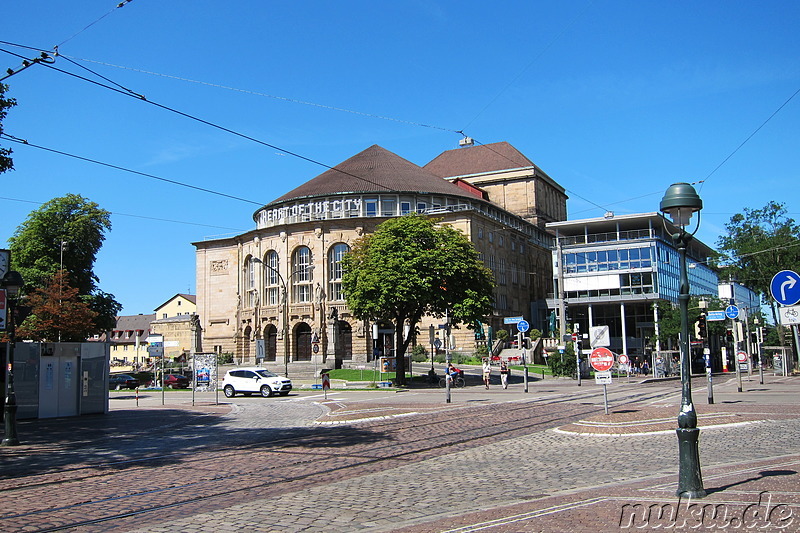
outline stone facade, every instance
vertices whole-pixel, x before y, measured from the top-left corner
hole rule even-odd
[[[341,290],[339,260],[360,236],[371,233],[383,221],[412,211],[430,215],[461,230],[474,244],[486,264],[494,271],[497,282],[496,309],[484,325],[501,328],[505,316],[524,316],[536,324],[541,317],[531,317],[531,302],[544,300],[552,278],[550,256],[551,236],[536,224],[487,200],[487,192],[473,185],[456,185],[375,145],[255,212],[256,229],[236,237],[196,242],[197,310],[201,320],[204,350],[233,354],[237,362],[251,363],[261,360],[278,371],[299,368],[355,366],[374,362],[377,354],[391,355],[393,333],[391,324],[368,324],[351,315]],[[475,334],[464,326],[451,330],[450,347],[468,354],[475,350]],[[513,183],[533,189],[537,186],[523,183],[534,178],[513,177]],[[420,332],[439,322],[428,319],[419,324]],[[427,332],[419,342],[428,344]]]

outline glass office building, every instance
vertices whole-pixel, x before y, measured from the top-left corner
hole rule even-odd
[[[659,349],[654,338],[658,320],[655,303],[659,299],[678,304],[680,273],[679,253],[672,243],[671,233],[678,231],[676,227],[656,213],[615,216],[609,213],[606,217],[548,223],[547,228],[555,233],[557,244],[553,252],[553,291],[547,305],[558,314],[560,300],[564,300],[566,324],[572,329],[578,323],[580,332],[587,334],[592,326],[608,326],[611,339],[610,350],[649,361],[652,351]],[[718,292],[718,275],[706,265],[712,250],[699,240],[693,239],[687,251],[690,294],[716,296]]]

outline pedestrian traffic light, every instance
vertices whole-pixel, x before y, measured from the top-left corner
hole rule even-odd
[[[707,326],[705,314],[701,314],[698,320],[698,337],[703,339],[707,339]]]

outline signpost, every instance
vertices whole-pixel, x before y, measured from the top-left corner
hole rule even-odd
[[[739,314],[739,309],[737,306],[733,305],[729,305],[725,310],[725,316],[730,319],[734,320],[738,318]]]
[[[706,318],[707,321],[722,321],[726,320],[725,311],[719,310],[709,311],[708,310]]]
[[[323,373],[321,377],[322,377],[322,388],[324,392],[324,398],[327,399],[327,392],[330,388],[330,381],[329,374],[327,373]]]
[[[792,306],[800,302],[800,275],[793,271],[789,270],[784,270],[777,273],[770,282],[770,290],[773,297],[779,304],[786,306]]]
[[[770,284],[770,291],[774,299],[783,306],[795,306],[800,300],[800,275],[793,271],[789,270],[784,270],[777,273],[773,278]],[[800,321],[795,313],[788,311],[784,312],[782,307],[780,313],[781,317],[780,320],[782,326],[788,324],[793,333],[796,345],[800,345],[800,338],[798,338],[798,330],[800,330]],[[790,359],[786,356],[784,363],[785,372],[788,372]]]
[[[603,384],[604,400],[604,410],[606,415],[609,414],[608,409],[607,384],[611,384],[611,374],[610,370],[614,363],[614,355],[611,351],[604,347],[598,347],[593,350],[590,356],[590,364],[596,371],[595,378],[596,384]]]

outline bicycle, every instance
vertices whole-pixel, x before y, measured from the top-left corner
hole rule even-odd
[[[459,375],[451,379],[451,388],[456,387],[462,388],[466,386],[465,379],[460,375]],[[440,378],[439,383],[439,387],[442,388],[446,387],[447,379],[446,375],[445,377]]]

